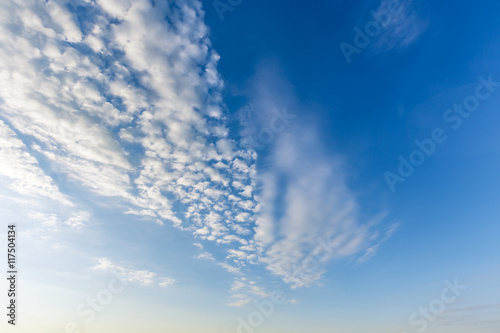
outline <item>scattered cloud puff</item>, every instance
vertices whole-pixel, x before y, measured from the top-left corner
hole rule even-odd
[[[255,281],[248,279],[244,277],[239,277],[234,280],[232,286],[230,290],[231,294],[231,300],[228,304],[229,306],[238,307],[243,306],[257,299],[265,298],[270,296],[271,294],[262,287],[258,285]]]
[[[128,282],[137,283],[143,285],[157,285],[162,287],[166,287],[171,285],[175,283],[175,280],[171,278],[163,277],[158,276],[156,273],[150,271],[144,270],[136,270],[128,268],[112,263],[109,259],[105,258],[101,258],[98,265],[91,268],[97,270],[101,270],[110,272],[118,276],[122,280]]]

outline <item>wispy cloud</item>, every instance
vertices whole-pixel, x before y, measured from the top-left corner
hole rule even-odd
[[[61,220],[59,216],[55,213],[48,214],[39,212],[28,215],[32,219],[42,223],[44,225],[55,228],[58,228],[62,226],[67,226],[71,227],[78,228],[82,227],[88,221],[90,217],[90,213],[85,211],[78,211],[80,212],[75,212],[71,214],[71,216],[64,220]]]
[[[162,287],[166,287],[171,285],[175,283],[175,279],[164,277],[158,276],[157,273],[152,272],[147,270],[137,270],[129,268],[124,267],[117,264],[112,263],[109,259],[105,258],[101,258],[98,265],[91,268],[97,270],[109,271],[117,275],[124,281],[138,283],[142,285],[157,285]]]
[[[236,266],[230,264],[226,261],[220,261],[216,260],[214,256],[210,253],[208,252],[204,252],[195,257],[198,259],[211,261],[212,262],[228,271],[229,273],[236,274],[240,274],[241,272],[240,268]]]
[[[322,255],[322,261],[326,262],[334,258],[348,257],[362,250],[368,243],[372,233],[366,223],[360,222],[360,207],[354,195],[346,185],[346,175],[341,157],[337,156],[329,157],[323,153],[313,131],[299,126],[295,133],[301,133],[301,138],[293,134],[284,135],[277,144],[275,154],[271,157],[274,161],[272,168],[264,173],[263,178],[264,194],[263,213],[258,223],[257,238],[263,255],[261,261],[265,263],[270,271],[279,276],[294,287],[307,286],[320,278],[325,269],[319,268],[309,273],[296,276],[292,274],[292,267],[301,267],[314,254],[322,250],[318,239],[323,239],[332,244],[332,252]],[[294,162],[307,164],[306,172],[290,167]],[[277,188],[272,184],[283,183],[282,188]],[[282,205],[277,204],[281,199]]]
[[[385,233],[385,234],[381,240],[380,238],[376,244],[371,246],[367,249],[366,249],[364,254],[356,260],[356,263],[359,264],[366,262],[373,258],[377,253],[381,245],[389,239],[399,227],[399,223],[393,223]]]
[[[418,40],[418,39],[426,30],[428,25],[426,21],[420,17],[417,11],[417,6],[413,0],[402,0],[397,3],[400,3],[396,14],[392,14],[387,26],[383,27],[382,32],[374,45],[374,52],[386,52],[395,49],[403,49],[408,47]],[[382,0],[376,12],[383,11],[387,9],[390,3],[394,3],[394,1],[388,0]]]
[[[460,306],[458,304],[447,309],[439,316],[436,319],[435,326],[456,327],[462,327],[467,326],[476,328],[487,327],[491,325],[496,325],[500,324],[500,320],[498,319],[498,315],[500,312],[500,304],[490,304],[480,305]]]
[[[356,196],[347,184],[347,167],[344,157],[325,148],[319,137],[319,132],[311,118],[290,121],[287,129],[277,134],[269,148],[271,152],[263,157],[258,175],[260,187],[259,196],[259,212],[255,232],[255,240],[258,251],[258,260],[266,266],[268,270],[295,288],[310,285],[320,280],[329,261],[354,255],[368,248],[377,232],[373,228],[382,220],[383,215],[362,219],[362,208]],[[256,116],[257,126],[265,124],[273,108],[280,108],[284,102],[290,112],[299,107],[290,84],[283,80],[274,67],[265,62],[255,76],[250,88],[254,109],[261,111]],[[314,259],[319,266],[311,270],[302,270]],[[294,112],[301,115],[306,112]]]

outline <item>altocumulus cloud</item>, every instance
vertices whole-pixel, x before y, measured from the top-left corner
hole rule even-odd
[[[256,204],[251,195],[255,168],[255,153],[238,149],[237,143],[229,137],[221,107],[220,90],[223,84],[216,69],[219,56],[211,49],[200,3],[196,1],[157,2],[153,5],[150,1],[91,1],[59,2],[16,1],[2,3],[2,48],[0,52],[1,97],[3,137],[24,154],[30,172],[40,178],[34,182],[40,193],[60,201],[65,199],[53,181],[36,168],[36,159],[24,147],[22,140],[32,143],[31,150],[38,152],[58,170],[98,195],[129,203],[128,213],[162,222],[169,221],[179,228],[191,231],[197,238],[218,242],[248,244],[238,235],[249,235]],[[12,183],[20,191],[34,184]],[[11,149],[4,152],[18,159],[21,153]],[[9,171],[9,177],[22,179]],[[177,209],[172,208],[174,202],[180,203]],[[75,8],[81,15],[76,17]]]
[[[223,82],[217,70],[218,55],[212,47],[200,2],[195,0],[160,1],[138,0],[102,0],[48,1],[14,0],[0,3],[0,132],[2,163],[10,166],[0,170],[3,180],[15,191],[45,197],[68,206],[78,202],[78,194],[63,194],[56,178],[51,178],[40,166],[41,162],[79,186],[81,190],[126,207],[126,213],[192,233],[197,242],[213,242],[222,246],[224,254],[216,257],[204,251],[198,258],[212,261],[237,276],[231,290],[235,295],[232,305],[248,304],[244,294],[262,298],[268,294],[253,281],[240,276],[258,262],[294,286],[308,285],[321,277],[321,271],[316,272],[305,281],[291,279],[282,270],[285,265],[301,263],[310,251],[315,251],[319,234],[335,239],[337,246],[327,259],[349,256],[364,249],[372,238],[367,227],[359,223],[357,202],[344,183],[339,160],[321,160],[315,154],[309,174],[298,174],[280,169],[279,162],[308,150],[293,138],[277,142],[289,155],[276,162],[276,169],[257,175],[255,151],[242,147],[236,137],[229,131],[221,95]],[[157,277],[151,272],[130,270],[102,258],[96,269],[114,270],[133,280],[165,286],[174,282],[170,279]],[[285,212],[277,218],[272,205],[280,195],[284,197]],[[78,212],[67,225],[81,225],[88,215]],[[276,188],[276,177],[285,177],[288,185],[281,190]],[[43,215],[48,224],[59,224],[58,217]],[[261,196],[256,193],[258,182],[262,184]]]

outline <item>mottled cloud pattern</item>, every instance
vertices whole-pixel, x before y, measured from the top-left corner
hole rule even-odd
[[[198,259],[211,261],[238,276],[231,290],[236,293],[231,304],[240,306],[249,302],[243,295],[265,296],[267,292],[242,276],[254,264],[263,264],[274,274],[294,285],[306,285],[318,279],[320,271],[303,283],[289,279],[282,270],[283,265],[300,263],[309,251],[314,251],[318,235],[330,236],[338,241],[338,248],[331,257],[344,257],[365,248],[370,232],[357,221],[357,202],[343,182],[342,172],[337,161],[318,160],[308,174],[280,173],[289,179],[285,189],[274,189],[280,169],[269,170],[258,176],[256,166],[257,152],[241,146],[237,136],[230,131],[221,93],[224,84],[217,70],[218,55],[212,47],[200,2],[193,0],[160,1],[136,0],[109,0],[45,1],[15,0],[0,3],[0,120],[1,160],[0,177],[15,192],[46,197],[69,207],[78,201],[78,195],[61,193],[57,178],[59,174],[75,183],[84,191],[127,207],[125,213],[192,233],[197,242],[211,242],[219,244],[223,254],[208,253],[197,243],[202,252]],[[129,270],[103,259],[96,268],[116,270],[131,279],[147,283],[155,273]],[[279,143],[285,151],[300,153],[310,148],[300,146],[293,137],[283,138]],[[277,195],[285,198],[285,212],[279,218],[274,213]],[[56,171],[52,178],[39,166],[41,162]],[[44,220],[57,225],[58,219],[45,216]],[[168,279],[158,284],[168,285],[174,282]],[[84,220],[65,222],[78,225]]]

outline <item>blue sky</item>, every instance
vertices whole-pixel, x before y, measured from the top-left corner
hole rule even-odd
[[[0,207],[3,219],[0,242],[5,245],[7,225],[14,222],[19,230],[19,315],[17,328],[1,323],[8,332],[242,332],[249,333],[312,332],[499,332],[498,200],[500,154],[499,109],[500,103],[500,28],[497,3],[409,1],[248,1],[52,0],[48,1],[10,0],[0,4]]]

